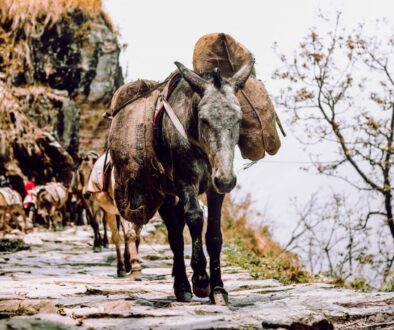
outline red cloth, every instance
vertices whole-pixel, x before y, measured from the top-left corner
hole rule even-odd
[[[25,184],[25,193],[28,194],[29,194],[29,191],[35,187],[35,182],[33,181],[27,181]]]
[[[30,206],[28,205],[34,204],[35,206],[36,201],[36,197],[31,194],[33,193],[29,192],[35,187],[35,182],[33,181],[27,181],[25,184],[25,189],[26,195],[24,201],[24,207],[26,208]]]

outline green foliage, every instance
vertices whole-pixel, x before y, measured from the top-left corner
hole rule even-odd
[[[356,278],[353,280],[348,282],[347,285],[351,287],[353,289],[364,292],[370,292],[372,289],[369,285],[366,278],[362,277],[358,277],[360,278]]]
[[[205,315],[206,313],[204,310],[200,309],[195,309],[194,312],[196,315]]]
[[[225,251],[227,256],[226,260],[231,265],[241,267],[249,271],[252,276],[257,279],[276,279],[284,284],[303,283],[310,281],[311,278],[309,274],[303,270],[297,263],[295,263],[293,258],[285,254],[281,255],[278,255],[272,252],[264,255],[258,254],[244,247],[241,240],[233,248]]]
[[[20,239],[1,239],[0,242],[0,252],[16,252],[29,249],[29,246],[24,243],[24,241]]]

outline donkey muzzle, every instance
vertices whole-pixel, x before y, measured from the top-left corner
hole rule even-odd
[[[228,177],[214,176],[213,180],[213,184],[216,191],[221,194],[229,193],[232,189],[236,186],[237,180],[236,176],[232,175]]]

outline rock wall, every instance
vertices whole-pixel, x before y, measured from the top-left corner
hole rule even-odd
[[[116,33],[98,0],[75,0],[43,1],[3,0],[0,9],[0,156],[5,161],[0,164],[0,174],[15,175],[23,179],[33,174],[38,182],[54,178],[68,183],[69,171],[74,165],[81,150],[90,150],[94,139],[93,147],[99,152],[103,151],[106,137],[106,124],[102,116],[114,92],[124,82],[119,62],[120,48]],[[13,117],[24,118],[13,123]],[[81,107],[84,113],[81,120]]]

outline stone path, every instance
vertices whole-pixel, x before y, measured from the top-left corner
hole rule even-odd
[[[112,248],[100,253],[93,253],[91,249],[91,232],[89,228],[72,228],[62,232],[40,232],[27,235],[26,240],[31,246],[31,250],[10,254],[0,253],[0,329],[159,329],[204,329],[208,328],[235,329],[239,328],[248,329],[258,328],[271,329],[332,329],[334,324],[335,329],[394,329],[394,293],[362,293],[336,288],[323,284],[314,284],[285,286],[274,280],[255,280],[244,270],[224,265],[223,269],[225,285],[230,294],[230,306],[212,306],[207,299],[194,298],[192,303],[176,303],[172,291],[171,264],[172,255],[167,246],[141,244],[144,281],[137,282],[127,279],[115,278],[115,256]],[[185,252],[190,259],[190,248]]]

